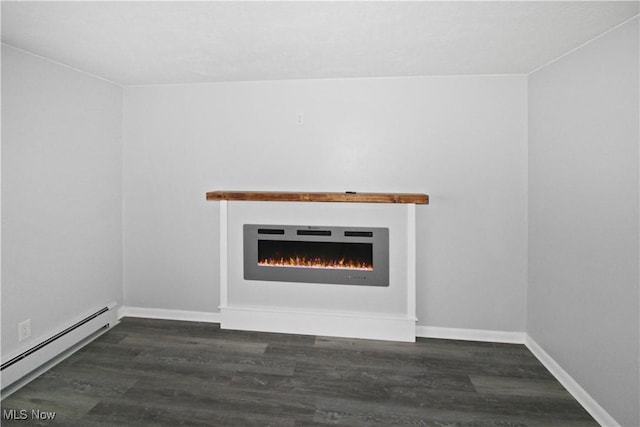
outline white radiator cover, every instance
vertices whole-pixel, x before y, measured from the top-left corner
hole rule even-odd
[[[272,202],[220,201],[221,297],[220,313],[222,329],[231,329],[334,336],[414,342],[415,335],[415,204]],[[310,226],[387,227],[389,231],[389,287],[362,286],[245,280],[243,274],[243,224],[280,224]]]

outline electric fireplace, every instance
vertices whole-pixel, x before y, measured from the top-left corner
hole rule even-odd
[[[244,248],[244,279],[251,280],[377,286],[389,287],[389,228],[322,226],[266,225],[244,224],[243,228]]]

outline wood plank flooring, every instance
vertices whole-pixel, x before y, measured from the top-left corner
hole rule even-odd
[[[217,324],[124,318],[119,325],[2,401],[3,426],[246,426],[534,426],[590,427],[598,425],[523,345],[500,344],[419,338],[415,344],[323,337],[221,330]],[[31,410],[55,411],[54,421],[31,419]],[[11,420],[5,416],[10,409],[29,411],[29,420]]]

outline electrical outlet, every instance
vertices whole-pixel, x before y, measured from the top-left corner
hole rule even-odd
[[[28,319],[18,324],[18,333],[19,341],[23,341],[31,336],[31,321],[32,320]]]
[[[304,113],[300,112],[296,113],[296,123],[299,125],[303,125],[304,123]]]

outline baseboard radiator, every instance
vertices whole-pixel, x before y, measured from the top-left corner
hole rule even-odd
[[[106,305],[62,330],[42,340],[37,344],[2,362],[0,366],[0,381],[2,392],[2,397],[6,397],[8,390],[20,386],[61,360],[71,351],[80,347],[110,328],[118,322],[117,305],[115,302]]]

